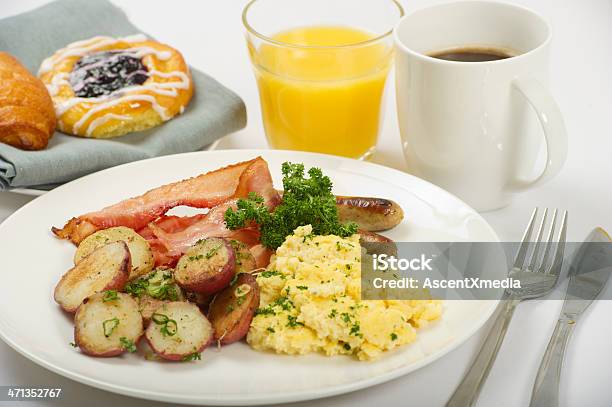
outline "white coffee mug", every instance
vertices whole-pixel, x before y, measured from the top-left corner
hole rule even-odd
[[[519,6],[502,3],[479,1],[460,1],[438,5],[415,11],[405,16],[395,28],[397,109],[404,153],[410,172],[452,192],[480,211],[496,209],[508,205],[512,194],[541,184],[555,176],[562,167],[567,155],[567,135],[562,115],[546,87],[551,30],[546,21],[534,12]],[[433,52],[466,47],[501,48],[516,55],[509,58],[483,62],[461,62],[444,60],[428,56]],[[522,174],[535,172],[543,133],[545,140],[547,155],[544,168],[539,175],[527,181]]]

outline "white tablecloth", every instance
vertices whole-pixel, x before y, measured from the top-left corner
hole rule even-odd
[[[579,241],[596,225],[612,231],[612,0],[516,0],[544,15],[552,24],[554,33],[551,70],[551,87],[565,117],[569,133],[569,158],[561,174],[543,187],[517,196],[515,202],[505,209],[483,214],[503,240],[519,240],[529,214],[534,206],[564,208],[569,210],[569,240]],[[247,128],[222,140],[219,148],[261,148],[266,146],[262,128],[256,87],[249,64],[241,24],[240,14],[245,1],[179,0],[156,2],[141,0],[114,0],[126,10],[137,26],[181,50],[189,62],[213,76],[242,96],[247,104],[250,119]],[[477,406],[527,406],[536,371],[561,305],[559,301],[538,300],[519,305],[500,353],[482,392]],[[567,357],[562,380],[561,406],[612,406],[612,363],[612,322],[612,301],[600,301],[592,305],[577,327]],[[317,401],[299,403],[295,406],[440,406],[446,401],[464,373],[483,338],[483,330],[466,343],[437,362],[395,381],[350,394]],[[63,387],[65,396],[61,402],[42,402],[29,405],[108,407],[121,405],[152,406],[157,404],[108,393],[79,384],[38,367],[0,342],[0,385],[31,385]],[[404,170],[395,112],[394,94],[392,88],[387,103],[385,123],[374,162]],[[45,0],[0,1],[0,17],[16,14],[43,4]],[[0,192],[0,221],[32,198]],[[401,1],[407,11],[436,2],[425,0]]]

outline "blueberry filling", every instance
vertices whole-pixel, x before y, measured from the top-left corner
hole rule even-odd
[[[107,95],[119,89],[130,86],[139,85],[145,82],[148,77],[148,72],[146,67],[142,62],[140,58],[136,58],[120,51],[104,51],[84,56],[76,62],[69,76],[69,81],[77,97],[89,98]]]

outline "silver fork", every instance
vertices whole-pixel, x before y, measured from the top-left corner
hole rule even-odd
[[[558,211],[554,210],[547,238],[543,240],[548,212],[545,208],[536,235],[535,244],[530,243],[538,215],[538,207],[533,212],[518,250],[513,266],[509,271],[508,276],[520,282],[520,288],[506,289],[496,310],[497,315],[493,325],[482,346],[481,350],[461,382],[447,403],[446,407],[470,407],[474,405],[498,353],[517,304],[523,300],[536,298],[547,294],[555,287],[561,271],[566,237],[567,221],[567,211],[563,212],[556,245],[554,239]],[[530,261],[525,261],[532,245]],[[545,250],[540,258],[541,249]]]

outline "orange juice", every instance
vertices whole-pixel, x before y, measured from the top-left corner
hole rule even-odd
[[[392,57],[392,50],[389,45],[373,40],[373,35],[367,32],[351,28],[337,26],[315,26],[294,29],[279,33],[271,38],[276,42],[265,43],[257,49],[251,45],[250,52],[255,68],[260,95],[264,126],[269,143],[273,148],[321,152],[357,158],[366,156],[376,144],[381,118],[381,103],[387,75]]]

